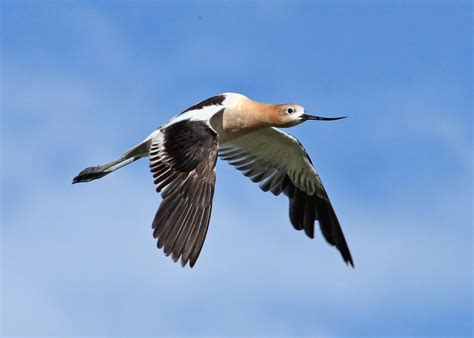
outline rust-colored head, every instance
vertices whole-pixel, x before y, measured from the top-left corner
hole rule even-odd
[[[304,107],[300,105],[296,104],[278,104],[273,106],[272,113],[270,114],[272,121],[273,126],[285,128],[286,127],[291,127],[299,124],[305,121],[310,120],[331,121],[346,118],[342,117],[329,118],[309,115],[305,113]]]
[[[277,127],[291,127],[303,122],[305,120],[301,117],[304,115],[304,109],[301,105],[295,104],[279,104],[273,105],[273,111],[271,115],[272,120],[272,124]]]

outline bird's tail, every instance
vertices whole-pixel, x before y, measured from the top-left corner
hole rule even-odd
[[[125,166],[143,157],[148,156],[148,150],[149,146],[148,142],[143,142],[124,153],[121,157],[104,165],[100,165],[92,167],[88,167],[84,169],[75,177],[74,177],[72,182],[73,184],[78,183],[88,182],[97,179],[101,178],[112,172]]]

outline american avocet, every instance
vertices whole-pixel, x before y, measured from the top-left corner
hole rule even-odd
[[[166,255],[171,255],[174,262],[180,258],[183,268],[188,262],[193,267],[201,251],[207,232],[211,213],[216,175],[215,166],[218,156],[226,160],[254,182],[258,182],[261,189],[277,195],[284,193],[289,199],[289,218],[295,229],[304,231],[308,237],[314,238],[314,221],[318,220],[323,235],[329,244],[336,246],[345,262],[354,266],[350,252],[338,220],[322,183],[303,146],[296,138],[275,128],[291,127],[308,120],[337,120],[343,117],[329,118],[307,115],[303,107],[297,104],[268,104],[256,102],[243,95],[234,93],[224,93],[205,100],[189,108],[169,121],[149,135],[144,141],[127,151],[119,158],[109,163],[84,169],[73,179],[73,183],[86,182],[100,178],[143,157],[150,157],[150,166],[157,192],[161,192],[163,200],[154,218],[152,225],[154,238],[158,239],[158,248],[163,248]]]

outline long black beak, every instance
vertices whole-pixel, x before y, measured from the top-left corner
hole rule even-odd
[[[334,118],[323,117],[315,116],[304,114],[300,116],[305,120],[312,120],[327,121],[331,121],[338,120],[346,118],[346,116],[342,117],[332,117]]]

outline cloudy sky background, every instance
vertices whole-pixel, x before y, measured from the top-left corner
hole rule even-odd
[[[468,2],[173,2],[1,2],[1,163],[2,335],[334,335],[448,335],[471,336],[473,327],[472,246],[472,5]],[[293,230],[288,220],[287,199],[264,193],[227,163],[219,163],[214,207],[208,236],[195,269],[183,269],[157,250],[150,225],[161,198],[155,192],[145,159],[96,182],[73,186],[69,182],[83,167],[109,161],[138,142],[172,116],[204,98],[226,91],[237,91],[264,102],[300,102],[310,114],[350,116],[347,120],[331,123],[308,123],[289,131],[301,140],[317,167],[339,217],[355,260],[356,269],[345,267],[338,252],[326,244],[319,234],[314,241]]]

